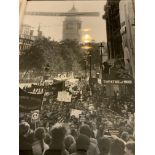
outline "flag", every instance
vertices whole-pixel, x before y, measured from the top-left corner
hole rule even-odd
[[[56,91],[54,92],[62,91],[64,88],[65,82],[63,81],[57,81],[55,82],[51,85],[48,87],[48,92],[51,92]]]
[[[27,92],[26,92],[20,88],[19,89],[19,111],[22,112],[29,112],[33,110],[41,109],[42,102],[44,94],[31,94]]]

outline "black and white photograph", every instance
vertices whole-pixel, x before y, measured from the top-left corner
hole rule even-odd
[[[19,27],[19,124],[19,155],[135,155],[135,0],[50,0],[46,1],[42,0],[20,0],[19,7],[20,16]]]

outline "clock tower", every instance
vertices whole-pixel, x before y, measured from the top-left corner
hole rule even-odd
[[[68,39],[73,40],[77,40],[79,43],[81,39],[81,23],[82,23],[79,17],[77,16],[67,16],[63,22],[63,40]],[[74,13],[78,12],[75,7],[74,4],[71,10],[69,10],[69,13]]]

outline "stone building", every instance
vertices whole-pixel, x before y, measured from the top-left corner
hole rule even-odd
[[[135,42],[135,23],[134,25],[135,19],[135,15],[134,10],[135,12],[134,0],[107,0],[107,3],[104,9],[105,9],[105,13],[102,18],[106,20],[107,38],[107,43],[109,60],[116,60],[120,61],[124,66],[127,71],[128,69],[129,74],[134,78],[135,73]]]
[[[63,40],[67,39],[76,40],[79,42],[80,42],[81,38],[81,23],[82,23],[79,17],[77,16],[67,16],[63,22]],[[73,6],[71,10],[69,10],[69,13],[74,13],[78,12],[76,8]]]

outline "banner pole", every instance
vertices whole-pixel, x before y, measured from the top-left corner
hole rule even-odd
[[[35,121],[35,131],[36,129],[36,119]]]

